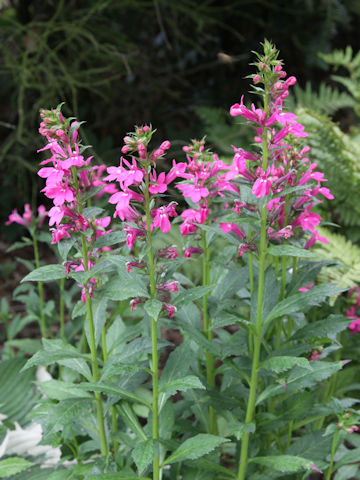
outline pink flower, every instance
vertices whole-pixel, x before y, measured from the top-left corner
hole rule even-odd
[[[65,184],[55,184],[48,187],[47,185],[41,192],[45,192],[45,194],[48,198],[53,199],[54,205],[57,206],[63,205],[66,202],[72,202],[75,198],[73,190],[68,185],[68,180],[66,180]]]
[[[157,284],[157,289],[161,291],[162,290],[167,290],[171,292],[178,292],[178,286],[179,282],[175,281],[171,281],[173,282],[163,283]]]
[[[359,333],[360,331],[360,318],[358,318],[350,324],[348,328],[350,329],[352,334]]]
[[[262,198],[270,193],[272,184],[270,180],[265,173],[256,180],[252,188],[252,193],[258,198]]]
[[[298,291],[303,292],[309,291],[310,290],[314,287],[314,283],[313,282],[309,284],[298,289]]]
[[[187,174],[184,175],[184,174],[186,170],[187,164],[183,162],[178,163],[177,164],[175,160],[173,160],[173,165],[171,169],[166,176],[166,183],[169,184],[173,181],[178,177],[187,178]]]
[[[65,225],[59,226],[54,230],[52,232],[52,240],[51,244],[55,244],[59,242],[62,238],[66,237],[71,238],[70,234],[69,233],[72,229],[70,225]]]
[[[135,158],[132,159],[132,164],[122,157],[121,158],[119,167],[111,167],[107,168],[108,176],[103,179],[106,181],[117,181],[123,184],[126,188],[133,184],[138,185],[142,182],[144,175],[144,170],[138,168]],[[123,167],[123,162],[129,168],[128,170]]]
[[[246,236],[244,232],[239,228],[237,224],[233,223],[220,223],[220,227],[223,232],[225,233],[232,232],[238,236],[242,239],[244,239]]]
[[[313,233],[315,231],[315,227],[320,224],[321,219],[320,215],[310,211],[314,203],[310,203],[305,209],[297,218],[292,224],[293,227],[300,225],[301,227],[304,231],[309,230]]]
[[[130,301],[130,310],[132,311],[136,310],[136,305],[140,303],[143,303],[143,300],[139,298],[135,298]]]
[[[316,241],[319,241],[323,243],[329,243],[329,240],[325,237],[320,236],[318,232],[319,231],[314,230],[312,234],[312,237],[309,239],[304,248],[306,249],[311,248],[312,244],[313,246]]]
[[[189,258],[194,254],[199,254],[203,253],[203,249],[201,248],[199,248],[191,246],[184,251],[184,256],[185,258]]]
[[[145,229],[141,229],[127,226],[123,228],[126,233],[126,242],[129,250],[131,250],[132,246],[133,246],[137,238],[137,237],[141,237],[146,235]]]
[[[122,221],[128,220],[127,221],[131,220],[139,214],[135,209],[130,206],[130,201],[133,199],[138,200],[142,199],[142,196],[130,190],[125,191],[118,192],[110,196],[109,203],[116,204],[116,208],[115,210],[114,217],[119,216]]]
[[[150,174],[150,179],[149,192],[152,194],[164,193],[167,189],[167,185],[164,172],[160,173],[158,177],[157,178],[156,172],[154,169]]]
[[[179,184],[181,185],[176,185],[176,189],[177,188],[181,191],[182,191],[184,197],[190,197],[193,202],[196,203],[200,201],[202,197],[203,198],[207,197],[209,194],[209,190],[205,187],[201,187],[200,185],[186,184]]]
[[[152,227],[160,228],[163,233],[169,232],[171,228],[171,224],[169,218],[170,217],[176,217],[177,215],[175,208],[175,202],[171,202],[168,206],[162,206],[159,208],[152,211],[151,213],[154,217],[153,224],[152,222]]]
[[[18,212],[15,208],[9,216],[9,220],[5,222],[6,227],[7,226],[13,223],[16,223],[25,226],[29,226],[29,224]]]
[[[177,251],[176,246],[172,246],[165,249],[159,249],[158,252],[158,256],[161,258],[172,259],[172,260],[176,259],[179,255]]]
[[[178,311],[174,305],[167,304],[163,304],[163,308],[168,311],[168,314],[169,318],[173,318],[175,313]]]

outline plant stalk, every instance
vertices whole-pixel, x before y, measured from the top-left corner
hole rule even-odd
[[[92,308],[92,301],[86,288],[86,307],[89,326],[90,348],[93,383],[97,383],[100,377],[99,370],[95,337],[95,332]],[[101,455],[106,457],[108,453],[105,430],[103,410],[101,394],[100,392],[94,392],[96,404],[101,450]],[[72,175],[77,197],[77,209],[79,214],[82,214],[82,206],[76,169],[72,166]],[[83,263],[85,272],[89,271],[88,260],[88,251],[86,238],[81,234],[81,246]]]
[[[203,269],[203,286],[207,286],[210,285],[210,254],[206,239],[206,231],[202,230],[201,237],[202,235],[202,243],[203,253],[202,257]],[[208,294],[205,294],[202,299],[203,321],[203,331],[205,336],[209,341],[213,341],[213,333],[211,329],[211,320],[208,311]],[[205,352],[207,385],[209,389],[213,389],[215,386],[215,358],[210,352]],[[217,423],[215,409],[211,406],[209,406],[209,433],[216,435],[217,433]]]
[[[47,333],[45,316],[44,309],[44,299],[43,282],[37,282],[40,306],[40,315],[39,324],[42,337],[45,338],[47,337]],[[36,268],[40,268],[40,264],[38,246],[36,232],[34,227],[32,232],[33,248]]]
[[[257,302],[256,327],[256,332],[253,336],[253,342],[254,348],[253,353],[249,395],[245,419],[246,424],[251,423],[254,419],[259,367],[262,338],[262,318],[266,256],[266,239],[267,233],[266,229],[267,213],[266,201],[264,199],[261,211],[261,227],[259,251],[259,269],[258,292]],[[237,480],[245,480],[248,458],[249,437],[251,433],[247,432],[242,435],[240,457]],[[262,146],[262,169],[266,172],[268,161],[268,130],[264,127],[264,134]],[[268,95],[265,91],[264,100],[264,110],[266,115],[268,108]]]
[[[157,333],[157,322],[155,318],[151,317],[151,328],[152,350],[152,364],[151,368],[152,374],[153,400],[152,398],[152,437],[154,441],[158,441],[159,437],[159,423],[158,400],[159,395],[158,388],[158,356]],[[150,161],[147,159],[146,166],[145,191],[145,204],[146,222],[147,238],[149,246],[148,255],[150,286],[150,293],[151,299],[155,299],[156,295],[156,287],[155,268],[153,251],[151,225],[150,201],[149,184],[149,175]],[[153,461],[153,480],[159,480],[160,476],[160,458],[158,454]]]
[[[330,480],[333,471],[333,467],[334,459],[337,447],[337,441],[340,430],[337,430],[334,435],[333,438],[331,449],[331,453],[330,464],[328,468],[326,473],[325,480]]]

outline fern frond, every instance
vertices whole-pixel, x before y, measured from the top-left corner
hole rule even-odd
[[[298,107],[310,108],[325,114],[330,115],[342,108],[356,108],[357,103],[351,96],[346,93],[341,91],[335,87],[332,87],[323,83],[321,83],[318,91],[314,91],[312,87],[311,82],[307,82],[304,89],[297,85],[296,84],[293,93],[289,99],[287,105],[290,111]]]
[[[300,123],[304,124],[308,133],[307,142],[311,148],[311,159],[319,164],[319,169],[325,173],[325,177],[329,180],[328,185],[336,199],[325,203],[325,207],[330,213],[330,219],[346,227],[352,227],[349,238],[360,239],[360,143],[358,139],[342,132],[338,126],[328,117],[309,109],[299,109],[297,112]]]
[[[321,283],[330,281],[335,283],[344,288],[352,288],[360,283],[360,248],[340,234],[335,234],[324,228],[318,228],[320,235],[325,237],[329,240],[328,244],[318,242],[312,251],[322,260],[338,260],[340,264],[333,266],[323,268],[318,276]]]

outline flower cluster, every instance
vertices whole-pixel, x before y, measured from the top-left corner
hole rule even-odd
[[[126,234],[126,243],[131,252],[137,240],[145,240],[150,241],[149,237],[155,229],[159,229],[163,233],[168,233],[171,228],[170,218],[177,217],[176,202],[164,203],[157,200],[167,192],[169,186],[183,169],[182,165],[174,161],[171,169],[168,173],[162,172],[158,174],[156,170],[156,163],[163,158],[170,146],[170,141],[165,141],[154,150],[150,150],[149,144],[155,131],[147,125],[140,127],[136,127],[135,131],[124,137],[124,145],[121,153],[130,155],[130,160],[121,156],[119,166],[112,166],[107,168],[108,175],[104,180],[118,183],[112,184],[113,192],[108,201],[115,206],[114,217],[118,217],[126,224],[122,227]],[[171,247],[158,249],[155,259],[173,260],[177,258],[178,254],[176,247]],[[167,291],[167,298],[170,292],[177,292],[178,287],[177,282],[156,283],[156,291],[158,295],[162,292]],[[146,262],[135,258],[127,263],[126,268],[129,274],[134,268],[141,269],[147,269]],[[175,307],[167,302],[168,298],[163,303],[163,309],[168,312],[170,319],[174,315]],[[135,310],[138,304],[143,303],[144,299],[137,298],[130,300],[130,309]],[[160,274],[164,276],[166,272],[164,265],[157,265],[156,276]]]
[[[187,236],[196,233],[200,224],[205,224],[209,222],[210,204],[214,207],[213,200],[220,197],[224,197],[224,192],[229,191],[238,192],[238,188],[230,182],[228,180],[229,165],[220,160],[217,154],[213,154],[209,150],[205,149],[205,139],[199,140],[193,140],[191,145],[182,148],[186,152],[187,162],[177,164],[177,177],[185,179],[182,183],[176,185],[190,205],[191,208],[186,209],[181,213],[182,222],[180,226],[180,231],[183,236]],[[225,232],[231,231],[241,238],[245,235],[239,227],[232,223],[220,223],[220,228]],[[188,258],[195,253],[202,253],[202,249],[192,246],[185,249],[184,256]]]
[[[83,209],[84,195],[96,187],[96,193],[100,194],[113,191],[112,187],[100,178],[106,166],[90,166],[91,157],[86,158],[83,154],[86,147],[82,146],[78,138],[78,131],[80,123],[64,118],[61,112],[61,104],[56,110],[41,110],[42,121],[39,131],[48,141],[47,145],[38,151],[50,151],[51,156],[40,164],[47,165],[39,170],[38,175],[46,180],[46,184],[42,191],[48,198],[52,200],[54,205],[48,212],[49,224],[52,228],[52,244],[56,244],[65,237],[70,238],[75,234],[85,235],[86,241],[86,247],[88,259],[88,265],[84,266],[84,261],[70,262],[65,266],[68,274],[71,269],[78,271],[90,270],[95,263],[99,255],[99,248],[88,249],[97,238],[112,230],[106,230],[111,220],[110,216],[98,219],[85,215]],[[87,286],[82,286],[82,300],[85,300],[85,292],[92,296],[96,283],[95,279],[90,279]]]
[[[36,218],[31,210],[30,204],[24,204],[24,212],[21,216],[16,209],[13,210],[5,224],[7,226],[13,223],[16,223],[28,228],[32,227],[35,223],[40,229],[48,213],[44,205],[39,205]]]
[[[360,287],[358,287],[349,291],[349,294],[354,302],[350,307],[350,308],[346,310],[346,315],[348,319],[352,320],[352,321],[349,326],[349,328],[352,334],[359,333],[360,331],[360,317],[357,313],[360,306]]]
[[[260,153],[252,153],[240,148],[234,147],[234,156],[231,168],[227,175],[227,180],[238,178],[244,179],[250,184],[252,193],[258,199],[264,198],[267,203],[268,217],[268,238],[277,240],[293,236],[297,230],[312,234],[304,248],[309,248],[318,240],[327,243],[327,239],[320,236],[316,228],[320,224],[321,216],[313,211],[313,207],[322,202],[323,197],[330,200],[334,198],[328,189],[322,184],[328,181],[321,172],[317,171],[317,163],[311,163],[307,155],[311,148],[301,145],[301,140],[307,136],[303,126],[299,123],[295,114],[283,112],[283,103],[289,92],[289,87],[296,83],[295,77],[286,78],[286,73],[282,67],[282,62],[277,59],[277,51],[272,45],[266,42],[264,56],[258,55],[258,73],[252,76],[256,92],[265,96],[268,100],[263,109],[257,108],[253,104],[249,110],[242,101],[233,105],[230,109],[231,116],[241,116],[256,126],[255,143],[262,144],[264,151]],[[260,88],[258,84],[264,84],[264,89]]]

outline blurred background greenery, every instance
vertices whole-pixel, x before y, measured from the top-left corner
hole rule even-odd
[[[322,164],[326,174],[338,180],[338,157],[346,167],[340,187],[340,201],[329,210],[329,220],[337,222],[356,233],[360,224],[360,206],[354,218],[348,207],[341,209],[348,192],[347,181],[354,192],[359,185],[357,114],[359,107],[360,69],[353,60],[359,47],[360,4],[359,0],[226,0],[47,0],[0,0],[0,171],[1,231],[11,208],[21,208],[26,201],[35,205],[44,201],[41,197],[42,180],[36,177],[39,160],[36,150],[42,146],[42,140],[38,133],[39,108],[52,108],[64,100],[64,113],[87,121],[81,132],[85,142],[92,145],[98,162],[117,163],[124,134],[135,124],[151,122],[159,131],[158,139],[171,139],[173,157],[183,158],[181,148],[190,138],[201,137],[206,133],[213,149],[222,154],[230,153],[232,143],[249,142],[247,129],[232,121],[227,113],[230,105],[239,100],[242,93],[248,91],[248,81],[244,78],[251,72],[252,50],[257,50],[265,37],[273,41],[280,50],[287,73],[297,76],[299,86],[290,102],[293,109],[301,109],[304,121],[312,131],[312,140],[316,161]],[[337,58],[320,56],[348,46],[353,49]],[[331,77],[334,67],[339,69],[344,81]]]

